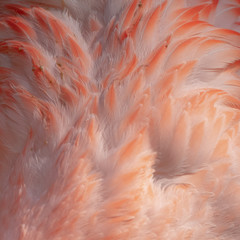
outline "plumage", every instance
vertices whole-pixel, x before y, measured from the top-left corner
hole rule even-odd
[[[239,0],[122,0],[48,0],[1,0],[0,5],[0,239],[5,240],[38,240],[49,239],[58,240],[157,239],[240,240],[240,181],[239,177],[240,165],[240,48]]]

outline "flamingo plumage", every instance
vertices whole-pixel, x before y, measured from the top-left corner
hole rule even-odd
[[[234,0],[98,0],[24,0],[1,0],[0,5],[0,240],[46,240],[111,240],[125,239],[142,240],[160,239],[167,240],[240,240],[240,178],[240,31],[240,0]]]

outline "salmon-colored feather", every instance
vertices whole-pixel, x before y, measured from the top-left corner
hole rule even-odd
[[[123,29],[129,26],[130,24],[131,26],[131,21],[134,15],[135,10],[136,12],[136,7],[138,3],[138,0],[134,0],[130,6],[128,10],[125,18],[123,24]]]

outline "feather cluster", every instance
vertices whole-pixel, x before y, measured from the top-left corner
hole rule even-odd
[[[240,77],[240,0],[234,0],[60,0],[1,0],[0,5],[0,240],[7,240],[102,240],[154,240],[236,240],[240,239]]]

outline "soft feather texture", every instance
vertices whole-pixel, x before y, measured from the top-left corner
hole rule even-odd
[[[170,0],[166,1],[156,0],[129,1],[109,0],[43,0],[7,1],[1,0],[0,6],[0,240],[30,240],[132,239],[205,240],[240,240],[240,181],[239,177],[240,167],[240,48],[239,0]]]

